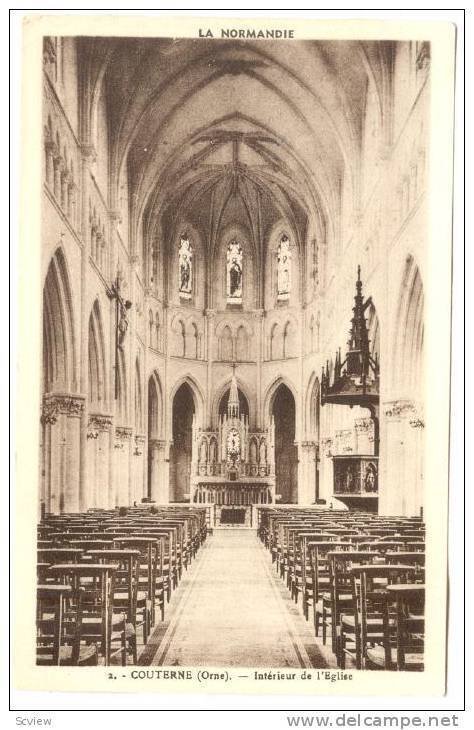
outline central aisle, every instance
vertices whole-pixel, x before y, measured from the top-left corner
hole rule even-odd
[[[276,575],[269,556],[253,530],[216,530],[208,539],[177,590],[168,609],[169,623],[156,632],[140,661],[147,664],[173,666],[301,667],[328,666],[315,642],[311,622],[306,622],[289,596],[288,592]]]

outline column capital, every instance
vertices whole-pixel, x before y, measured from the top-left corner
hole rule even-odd
[[[398,400],[388,401],[383,404],[383,414],[388,419],[399,419],[397,420],[405,419],[414,414],[416,410],[414,402],[408,399],[396,399]]]
[[[115,436],[117,440],[123,441],[131,439],[133,432],[133,428],[128,426],[116,426],[115,431]]]
[[[43,395],[42,410],[40,421],[43,425],[47,424],[54,425],[59,415],[65,415],[71,417],[81,417],[84,411],[85,400],[85,396],[75,394],[61,393],[52,393]]]
[[[111,415],[93,413],[89,415],[88,428],[92,429],[96,431],[110,431],[113,424],[113,420]]]

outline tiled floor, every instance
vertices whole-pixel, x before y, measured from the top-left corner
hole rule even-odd
[[[217,530],[210,536],[174,594],[167,611],[167,623],[157,627],[140,660],[140,664],[175,666],[326,667],[328,663],[315,640],[311,623],[304,620],[299,608],[291,600],[285,587],[276,574],[268,553],[263,547],[254,530],[237,529],[233,530]]]

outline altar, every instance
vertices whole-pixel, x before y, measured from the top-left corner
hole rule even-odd
[[[250,431],[248,415],[240,413],[238,390],[234,367],[227,409],[219,418],[218,428],[214,430],[206,430],[193,425],[191,474],[190,487],[192,503],[210,507],[211,527],[234,526],[252,527],[254,523],[254,506],[274,504],[275,497],[274,422],[266,430]]]

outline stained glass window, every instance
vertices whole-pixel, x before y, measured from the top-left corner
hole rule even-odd
[[[242,262],[242,247],[236,240],[232,240],[229,244],[227,250],[227,302],[238,304],[242,303],[242,281],[243,277]]]
[[[288,300],[291,292],[291,258],[290,241],[287,235],[283,234],[281,237],[278,249],[277,258],[277,296],[278,300]]]
[[[185,233],[181,235],[179,247],[179,293],[181,298],[187,299],[191,299],[192,295],[193,277],[193,249],[187,234]]]

